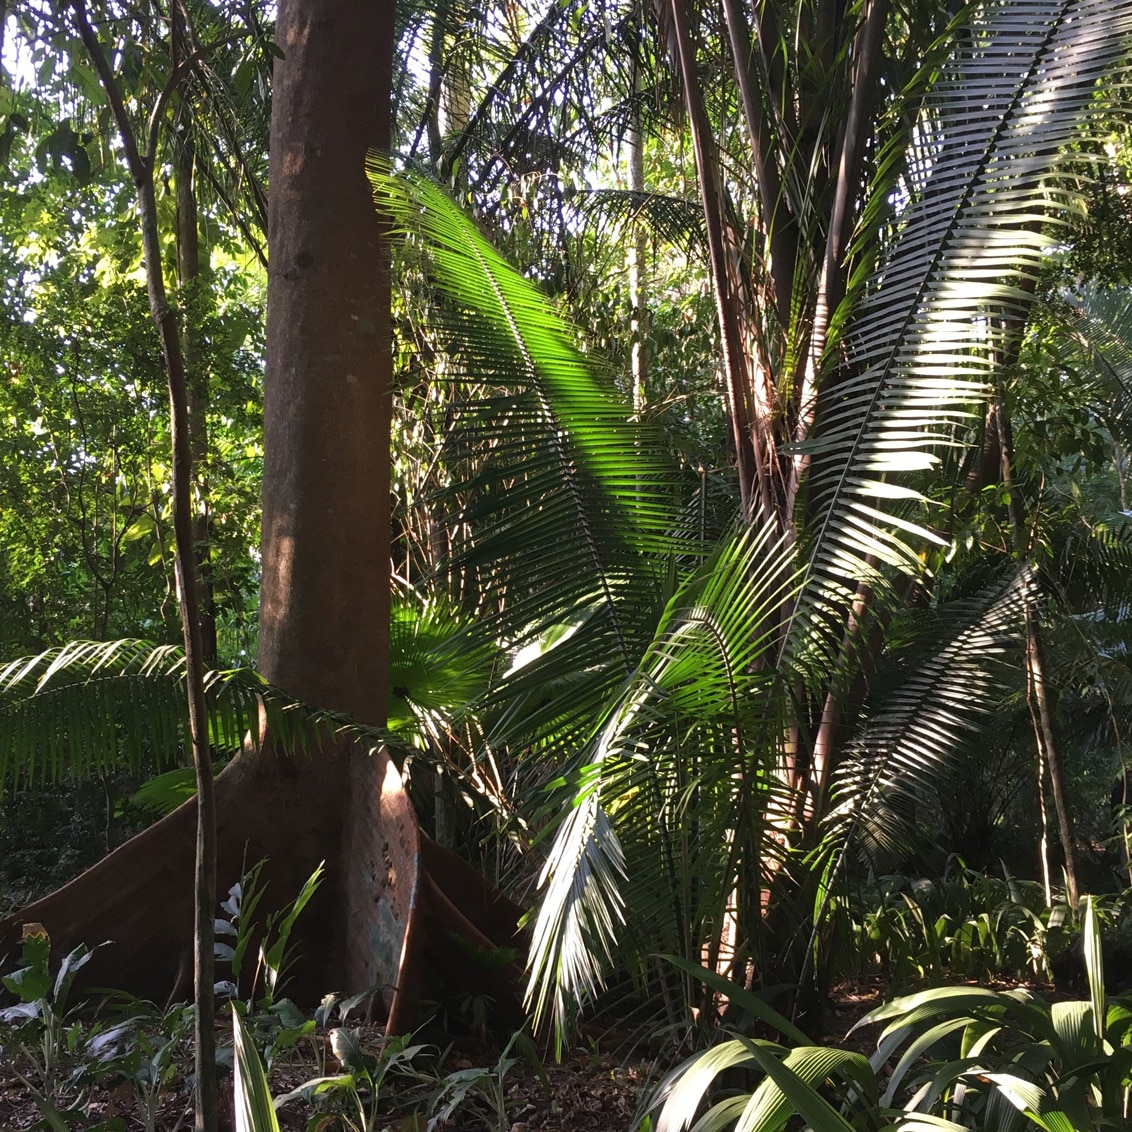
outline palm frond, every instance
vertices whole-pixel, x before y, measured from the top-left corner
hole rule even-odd
[[[807,515],[811,575],[800,606],[818,614],[844,605],[857,582],[883,586],[884,568],[919,574],[921,546],[941,539],[929,526],[918,476],[939,464],[941,450],[963,443],[975,403],[987,396],[993,367],[1010,353],[1017,328],[1025,318],[1044,253],[1072,195],[1067,179],[1070,146],[1083,137],[1100,105],[1101,82],[1124,88],[1132,13],[1097,0],[1037,0],[979,8],[935,84],[918,121],[916,152],[896,195],[899,213],[877,270],[851,290],[835,322],[843,328],[820,393],[813,434],[803,447],[810,460]]]
[[[514,392],[529,389],[538,394],[534,412],[550,445],[550,457],[563,469],[578,469],[598,486],[603,504],[623,527],[622,538],[645,538],[669,531],[675,507],[666,489],[673,475],[659,436],[628,421],[626,403],[594,358],[583,356],[575,343],[575,332],[534,285],[503,259],[475,224],[437,185],[411,171],[395,175],[388,161],[371,154],[369,170],[379,205],[404,238],[422,242],[428,258],[430,281],[450,304],[437,314],[437,327],[459,372],[461,361],[484,383],[508,392],[488,406],[492,413],[507,415],[512,443],[522,444],[523,420],[512,415],[526,411]]]
[[[481,700],[489,683],[497,650],[479,634],[469,633],[471,618],[461,614],[441,598],[434,596],[427,598],[406,589],[395,592],[391,610],[388,725],[396,733],[428,726],[424,720],[453,719],[467,706]]]
[[[664,602],[664,562],[678,555],[701,557],[704,543],[681,516],[687,478],[672,464],[664,438],[652,425],[634,421],[631,407],[609,371],[577,345],[579,336],[534,285],[503,260],[471,219],[432,183],[417,174],[392,175],[387,161],[370,165],[379,203],[410,250],[421,252],[429,296],[426,315],[438,381],[446,383],[458,428],[449,427],[448,467],[458,486],[434,505],[449,504],[448,529],[455,531],[453,560],[444,565],[465,579],[464,607],[475,608],[479,632],[502,646],[509,663],[481,711],[492,744],[531,747],[554,733],[559,749],[576,749],[590,731],[594,714],[624,680],[651,636]],[[563,671],[575,674],[568,689],[558,677]]]
[[[681,197],[652,192],[610,189],[590,189],[580,191],[571,198],[571,203],[587,222],[595,224],[610,222],[621,226],[643,224],[658,239],[677,247],[698,248],[702,253],[705,241],[702,212],[697,202]]]
[[[1078,295],[1049,305],[1053,316],[1060,319],[1063,333],[1060,337],[1063,347],[1054,354],[1057,361],[1091,387],[1093,409],[1114,437],[1125,447],[1132,446],[1132,297],[1124,290],[1089,287]]]
[[[916,842],[917,814],[935,811],[948,795],[947,782],[958,761],[986,729],[1001,698],[1004,684],[999,670],[1019,639],[1025,602],[1034,600],[1037,585],[1030,570],[1015,571],[976,595],[933,612],[930,622],[889,663],[891,674],[875,688],[864,729],[831,782],[832,806],[827,822],[828,844],[854,850],[869,860],[899,858]]]
[[[773,634],[751,634],[751,626],[769,624],[768,613],[792,595],[796,581],[792,554],[769,521],[729,541],[672,597],[634,671],[608,703],[564,787],[566,818],[559,823],[542,878],[543,894],[532,935],[528,997],[538,1020],[551,1015],[560,1029],[570,1020],[572,1006],[591,998],[612,955],[615,936],[627,913],[638,933],[651,936],[650,949],[671,938],[682,952],[700,932],[683,923],[678,868],[700,879],[735,865],[725,836],[713,828],[677,864],[674,851],[675,832],[714,810],[732,817],[728,796],[741,786],[735,771],[745,750],[743,732],[767,708],[758,693],[770,677],[759,661],[773,645]],[[686,750],[699,752],[704,767],[681,760]],[[708,755],[710,732],[724,748]],[[698,795],[705,804],[700,812],[690,804]],[[712,907],[695,911],[700,918],[717,910]],[[724,805],[709,795],[723,791]],[[711,890],[728,892],[725,880]],[[634,871],[626,884],[626,861]]]
[[[179,647],[155,645],[145,640],[129,639],[109,642],[78,641],[6,664],[0,673],[0,783],[32,786],[126,767],[139,772],[150,758],[155,772],[167,771],[184,762],[188,739],[183,653]],[[206,690],[211,743],[221,755],[239,750],[245,735],[258,726],[257,696],[267,687],[250,669],[209,673]]]
[[[1075,525],[1060,542],[1055,558],[1042,566],[1042,579],[1055,590],[1064,607],[1075,614],[1118,625],[1127,620],[1132,608],[1132,516],[1119,514],[1090,525]]]
[[[187,764],[188,723],[183,650],[134,638],[109,642],[76,641],[0,667],[0,788],[40,786],[123,768],[168,777],[144,796],[155,809],[191,789],[191,779],[177,777]],[[265,725],[284,750],[303,748],[322,727],[352,737],[365,747],[384,745],[399,763],[413,748],[428,721],[439,714],[450,718],[483,691],[493,657],[481,642],[454,655],[453,647],[466,621],[436,604],[405,600],[395,603],[390,659],[393,729],[364,727],[339,714],[318,710],[285,694],[248,667],[210,672],[205,679],[210,742],[218,760],[234,754]]]

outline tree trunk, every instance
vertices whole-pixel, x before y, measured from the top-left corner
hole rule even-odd
[[[207,669],[215,668],[217,663],[217,630],[210,541],[207,412],[210,398],[209,377],[195,329],[207,276],[203,273],[195,182],[195,150],[190,116],[182,111],[177,117],[181,127],[174,144],[178,287],[182,319],[182,345],[187,383],[189,427],[197,501],[193,522],[194,559],[197,581],[203,663]]]
[[[307,702],[371,724],[384,721],[389,598],[389,451],[391,363],[388,274],[380,224],[363,166],[368,148],[389,146],[389,96],[393,10],[392,1],[287,3],[279,8],[276,39],[285,56],[275,67],[271,139],[265,436],[259,665],[266,678]]]
[[[387,676],[390,536],[389,455],[391,360],[388,258],[364,169],[365,150],[389,146],[389,96],[393,40],[393,1],[284,0],[279,6],[276,39],[285,56],[276,64],[272,121],[260,667],[268,679],[305,703],[375,725],[384,719]],[[397,770],[381,751],[371,757],[340,736],[325,733],[309,750],[288,753],[271,735],[236,758],[217,779],[219,890],[263,857],[270,888],[263,913],[292,899],[320,861],[327,860],[327,880],[295,928],[302,964],[291,993],[309,1001],[332,989],[385,988],[391,1030],[413,1025],[416,996],[438,997],[445,989],[487,991],[514,1020],[519,973],[512,963],[476,962],[473,955],[515,942],[519,909],[490,889],[474,870],[428,842],[420,832]],[[80,942],[117,941],[88,966],[89,984],[119,987],[159,999],[184,995],[193,939],[192,875],[195,799],[126,844],[64,888],[0,923],[0,951],[15,944],[22,922],[42,922],[59,951]],[[452,934],[465,938],[472,949],[462,956],[452,947]]]
[[[648,384],[648,294],[649,288],[648,233],[643,224],[636,223],[627,246],[629,294],[631,313],[631,372],[633,409],[638,418],[642,417],[649,403]],[[644,138],[641,128],[640,106],[634,102],[624,144],[627,150],[629,187],[634,196],[634,203],[643,200],[646,189],[644,169]],[[642,76],[640,66],[634,62],[634,94],[639,95],[642,89]]]

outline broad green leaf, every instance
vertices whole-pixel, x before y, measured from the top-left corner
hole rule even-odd
[[[1091,895],[1086,897],[1086,903],[1083,930],[1083,941],[1086,971],[1088,979],[1095,1032],[1098,1038],[1103,1039],[1105,1024],[1105,997],[1102,941],[1099,927],[1097,923],[1093,899]]]
[[[792,1109],[804,1118],[814,1132],[853,1132],[853,1126],[817,1092],[815,1087],[839,1070],[848,1070],[854,1080],[871,1079],[868,1063],[861,1055],[842,1050],[812,1046],[794,1048],[783,1062],[753,1042],[750,1048],[750,1056],[768,1076],[752,1096],[749,1106],[737,1126],[736,1132],[762,1132],[780,1127],[784,1115]]]
[[[678,1132],[689,1127],[709,1090],[718,1076],[727,1069],[750,1062],[752,1042],[735,1039],[721,1043],[690,1058],[665,1078],[656,1091],[656,1097],[664,1103],[657,1122],[657,1132]]]

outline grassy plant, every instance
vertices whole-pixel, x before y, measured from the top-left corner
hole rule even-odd
[[[872,1012],[864,1021],[886,1023],[873,1064],[877,1069],[899,1055],[881,1100],[888,1105],[904,1097],[904,1110],[946,1117],[964,1127],[997,1128],[1016,1112],[1051,1132],[1127,1127],[1132,1111],[1132,998],[1105,999],[1100,932],[1091,898],[1086,903],[1083,947],[1090,997],[1080,1001],[1047,1002],[1025,989],[998,991],[974,987],[938,987],[891,1002]]]
[[[230,966],[231,978],[217,983],[217,992],[234,998],[240,994],[240,980],[246,969],[249,949],[254,941],[259,940],[256,964],[247,991],[246,1004],[250,1010],[253,1003],[262,1010],[268,1010],[279,1000],[293,956],[289,941],[295,922],[321,884],[324,863],[320,863],[291,902],[266,918],[262,931],[255,915],[266,888],[259,880],[265,862],[261,859],[231,887],[221,907],[225,915],[216,919],[215,933],[231,942],[218,941],[215,947],[216,959]]]
[[[152,1004],[129,998],[123,1003],[127,1016],[90,1042],[90,1053],[101,1062],[99,1075],[130,1082],[146,1132],[156,1132],[160,1107],[172,1088],[192,1070],[192,1052],[187,1043],[193,1029],[193,1006],[177,1003],[162,1011]],[[171,1124],[166,1116],[161,1132],[176,1132],[191,1115],[191,1107],[186,1105]]]
[[[851,974],[883,973],[893,991],[906,987],[909,982],[954,977],[1049,977],[1049,957],[1067,945],[1072,917],[1065,903],[1046,910],[1040,886],[1008,876],[998,878],[966,869],[960,861],[939,880],[911,879],[896,875],[879,877],[865,889],[842,901],[837,911],[842,925],[842,969]]]
[[[430,1127],[438,1121],[442,1126],[453,1117],[457,1110],[474,1115],[484,1126],[496,1132],[506,1132],[511,1126],[508,1116],[505,1079],[512,1068],[522,1060],[534,1067],[545,1085],[547,1081],[537,1050],[529,1035],[522,1029],[512,1035],[493,1067],[460,1069],[449,1074],[442,1080],[440,1089],[433,1098],[431,1107],[434,1114]]]
[[[243,875],[229,890],[228,896],[221,904],[222,916],[216,919],[216,960],[229,966],[230,977],[216,982],[216,993],[231,1000],[235,1009],[247,1019],[258,1048],[262,1050],[270,1068],[278,1055],[293,1048],[303,1039],[313,1035],[317,1024],[282,994],[288,970],[293,959],[291,937],[295,922],[321,884],[323,865],[317,867],[292,901],[266,918],[261,926],[255,915],[265,891],[260,875],[265,862],[260,861]],[[257,961],[248,979],[248,960],[253,944],[257,946]],[[219,1056],[225,1059],[229,1051],[222,1049]],[[241,980],[247,984],[241,992]]]

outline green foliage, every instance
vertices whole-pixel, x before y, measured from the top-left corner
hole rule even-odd
[[[431,1047],[412,1043],[411,1036],[389,1036],[381,1041],[375,1054],[362,1046],[360,1033],[343,1027],[330,1030],[329,1040],[332,1051],[343,1071],[339,1074],[311,1079],[275,1101],[276,1108],[299,1098],[312,1102],[320,1102],[339,1114],[344,1126],[354,1132],[377,1132],[383,1125],[378,1112],[379,1105],[385,1098],[382,1092],[385,1081],[391,1075],[404,1075],[417,1080],[424,1076],[414,1062],[430,1052]]]
[[[101,1023],[87,1024],[68,1011],[68,998],[76,975],[91,959],[94,951],[81,944],[62,958],[58,970],[53,973],[50,965],[51,943],[41,924],[25,924],[22,951],[23,966],[2,977],[4,988],[18,1000],[17,1004],[0,1010],[0,1051],[9,1057],[13,1072],[27,1090],[42,1115],[37,1127],[57,1132],[67,1132],[68,1125],[78,1122],[92,1132],[116,1132],[126,1126],[120,1118],[92,1124],[87,1118],[92,1067],[99,1068],[98,1048],[103,1039]]]
[[[722,914],[722,907],[668,903],[696,877],[717,882],[731,870],[733,846],[720,826],[741,820],[744,835],[757,837],[764,806],[773,804],[774,784],[768,775],[749,783],[736,783],[727,751],[774,726],[763,714],[768,703],[756,694],[769,684],[763,658],[773,639],[749,632],[795,590],[791,557],[768,524],[726,544],[672,596],[634,671],[603,707],[576,768],[560,785],[570,799],[542,878],[545,892],[533,930],[529,995],[539,1017],[550,1010],[559,1020],[568,1017],[566,988],[588,995],[594,994],[602,961],[611,958],[617,934],[626,917],[623,883],[652,854],[684,879],[666,878],[675,891],[650,893],[633,911],[634,933],[683,953],[699,934],[699,925],[685,924],[685,916],[712,919]],[[657,806],[658,793],[674,808],[654,830],[641,819]],[[766,801],[746,809],[747,791],[766,794]],[[624,845],[611,819],[616,819],[630,841]],[[699,827],[695,841],[676,832]],[[700,810],[684,811],[698,793]]]
[[[391,612],[389,672],[390,702],[386,720],[391,731],[411,736],[419,743],[439,740],[443,732],[459,717],[460,709],[479,700],[485,692],[499,652],[493,642],[477,637],[479,646],[468,648],[466,638],[476,632],[473,621],[451,606],[443,596],[424,597],[416,592],[405,589],[395,592]]]
[[[235,1055],[233,1077],[234,1103],[238,1127],[249,1132],[279,1132],[279,1126],[262,1062],[240,1014],[233,1003],[232,1014]]]
[[[221,907],[224,916],[215,919],[215,963],[228,966],[230,977],[216,980],[215,991],[218,996],[229,999],[256,1048],[262,1050],[269,1068],[280,1058],[306,1040],[317,1050],[316,1022],[302,1013],[293,1001],[283,996],[287,973],[296,958],[290,938],[296,921],[323,881],[323,864],[318,866],[292,900],[259,922],[255,915],[267,887],[260,882],[263,860],[251,867],[231,888]],[[254,968],[249,971],[248,960],[253,946],[257,956]]]
[[[391,734],[362,733],[471,781],[465,795],[526,865],[546,852],[532,961],[531,1002],[566,1021],[615,965],[660,989],[671,1019],[683,1019],[688,970],[676,982],[649,957],[659,947],[698,961],[732,930],[761,981],[773,977],[784,950],[807,954],[850,868],[893,868],[911,850],[1002,692],[997,665],[1032,579],[997,573],[950,601],[944,583],[952,554],[1003,542],[1003,492],[955,506],[957,462],[1059,225],[1083,206],[1060,171],[1119,84],[1128,16],[1102,4],[972,7],[929,47],[951,14],[931,4],[894,14],[884,33],[876,119],[862,138],[876,165],[851,191],[853,281],[822,350],[810,341],[816,278],[797,281],[787,327],[759,286],[774,210],[803,232],[798,262],[822,259],[827,162],[845,125],[849,48],[824,62],[784,46],[800,16],[787,4],[763,10],[769,57],[786,75],[771,153],[790,181],[780,201],[752,205],[754,176],[726,83],[710,83],[739,241],[737,274],[751,277],[749,338],[783,374],[767,419],[791,421],[780,469],[805,470],[799,504],[736,533],[710,303],[699,266],[664,272],[674,294],[655,301],[653,391],[642,408],[626,396],[627,351],[616,342],[624,295],[588,293],[583,278],[612,248],[576,219],[583,203],[694,247],[687,155],[651,139],[667,194],[573,192],[631,123],[652,127],[666,112],[651,42],[636,10],[557,5],[540,17],[445,8],[398,10],[398,30],[431,38],[437,90],[483,101],[453,114],[455,134],[441,135],[437,94],[403,73],[398,112],[429,145],[429,164],[474,203],[477,224],[425,177],[374,164],[376,190],[403,243],[397,470],[405,584],[393,618]],[[156,806],[185,795],[180,654],[138,641],[170,638],[167,440],[131,225],[106,138],[69,87],[100,106],[99,87],[66,38],[66,13],[30,5],[18,17],[34,47],[42,94],[1,93],[11,191],[2,199],[5,354],[13,360],[0,404],[9,425],[0,493],[0,648],[40,654],[0,672],[0,782],[17,787],[128,766],[169,774],[138,797]],[[237,662],[254,649],[260,274],[241,265],[240,212],[255,217],[265,146],[243,145],[265,108],[263,79],[274,48],[256,7],[185,6],[205,52],[179,92],[175,150],[195,137],[211,255],[205,281],[177,296],[209,376],[208,534],[222,622],[222,654]],[[937,894],[887,890],[874,913],[853,912],[856,932],[903,940],[905,965],[922,973],[1018,964],[1042,930],[1026,901],[962,890]],[[1090,389],[1047,414],[1045,397],[1063,383],[1067,354],[1032,383],[1030,467],[1106,454],[1122,423]],[[279,735],[303,729],[293,705],[244,668],[217,674],[209,690],[214,747],[231,753],[257,724],[259,697]],[[771,1080],[752,1112],[778,1119],[788,1101],[821,1125],[829,1116],[806,1092],[832,1070],[821,1056],[741,1044],[728,1052]],[[163,24],[101,6],[133,114],[150,102],[171,62]],[[1119,534],[1066,550],[1068,589],[1093,565],[1109,579],[1104,608],[1124,618],[1116,569],[1128,550]],[[235,973],[246,957],[255,900],[233,892]],[[1124,380],[1109,348],[1101,388],[1117,410]],[[823,762],[805,747],[832,717],[838,733]],[[1097,687],[1117,689],[1123,659],[1110,649]],[[129,634],[127,643],[57,647],[67,638]],[[222,220],[224,193],[249,193],[253,206]],[[277,974],[290,922],[262,958]],[[170,267],[173,193],[160,200]],[[809,434],[802,422],[812,393],[822,404]],[[513,251],[518,271],[494,250],[485,229]],[[905,617],[907,591],[933,608]],[[559,317],[569,303],[592,335]]]
[[[5,911],[27,903],[64,884],[140,828],[144,820],[128,799],[138,780],[127,773],[111,773],[99,778],[90,778],[49,789],[8,792],[0,802],[0,907]]]
[[[641,977],[648,966],[634,935],[689,957],[722,934],[730,894],[739,891],[739,932],[764,977],[781,961],[784,940],[771,941],[760,909],[769,902],[795,952],[808,953],[797,921],[823,914],[828,888],[863,840],[893,842],[906,800],[924,801],[957,747],[974,736],[998,690],[986,670],[987,655],[1005,648],[1028,578],[1002,580],[947,627],[869,727],[850,708],[865,678],[855,642],[887,625],[906,590],[898,575],[921,579],[928,545],[943,546],[924,487],[968,429],[1011,325],[1024,315],[1048,240],[1041,228],[1072,200],[1055,167],[1024,155],[1057,152],[1078,137],[1089,108],[1058,76],[1077,60],[1078,38],[1102,36],[1096,14],[1050,8],[1022,23],[997,10],[965,16],[979,35],[940,40],[930,67],[939,84],[924,94],[927,72],[891,91],[893,118],[877,126],[884,145],[857,250],[876,270],[860,270],[833,321],[835,340],[818,380],[838,392],[822,401],[811,433],[791,449],[807,463],[802,502],[796,516],[754,514],[749,535],[709,547],[681,502],[689,484],[650,434],[623,425],[631,410],[571,344],[576,338],[530,284],[495,253],[477,226],[418,174],[395,179],[381,163],[373,171],[379,199],[409,249],[422,247],[437,377],[464,392],[457,444],[479,449],[458,496],[460,519],[470,529],[442,564],[515,659],[481,705],[485,746],[533,755],[553,798],[537,815],[555,824],[533,934],[530,1001],[561,1024],[597,990],[604,968],[623,960]],[[829,710],[851,739],[825,755],[814,782],[784,773]],[[1010,60],[1011,82],[981,90],[973,118],[959,74],[977,81],[987,58]],[[892,126],[901,115],[920,124],[914,132]],[[781,898],[802,877],[797,905]],[[1096,78],[1112,62],[1095,57]]]
[[[216,919],[216,934],[231,939],[231,943],[218,940],[215,946],[216,960],[230,966],[231,979],[217,983],[217,991],[233,998],[243,995],[242,1011],[271,1012],[281,1001],[281,994],[288,970],[295,958],[290,945],[290,937],[297,919],[323,882],[324,863],[319,865],[290,902],[267,916],[262,925],[254,916],[267,887],[259,880],[265,861],[261,860],[251,867],[230,889],[227,898],[220,904],[225,917]],[[254,943],[258,948],[256,964],[248,979],[246,964],[249,950]],[[241,989],[241,975],[246,985]]]
[[[857,891],[833,912],[834,930],[842,938],[839,967],[851,974],[883,973],[891,990],[903,989],[910,981],[984,977],[1048,978],[1048,959],[1064,945],[1065,906],[1046,909],[1040,884],[1006,876],[1003,880],[969,870],[956,861],[940,880],[912,879],[897,875],[883,876]]]
[[[138,262],[137,235],[131,213],[133,188],[108,161],[80,188],[69,175],[10,170],[9,184],[0,197],[0,226],[8,234],[0,251],[0,338],[7,363],[0,387],[0,414],[5,422],[0,490],[0,526],[6,548],[0,571],[0,652],[38,650],[78,637],[147,636],[163,640],[179,636],[172,597],[170,472],[163,373]],[[247,648],[259,568],[247,550],[256,540],[260,463],[262,329],[257,311],[262,295],[263,279],[225,251],[222,225],[214,219],[209,243],[217,258],[207,286],[192,301],[195,339],[212,391],[208,420],[210,450],[199,474],[207,483],[211,549],[224,641],[234,658]]]
[[[458,1069],[444,1076],[431,1099],[431,1109],[434,1114],[430,1127],[438,1122],[442,1125],[454,1119],[457,1113],[471,1116],[492,1132],[507,1132],[512,1126],[508,1116],[505,1078],[513,1067],[524,1060],[535,1068],[545,1085],[546,1077],[534,1043],[524,1030],[518,1030],[510,1038],[493,1067]]]
[[[965,1126],[985,1127],[1016,1109],[1044,1129],[1101,1129],[1123,1119],[1132,1086],[1132,1002],[1104,997],[1099,933],[1090,901],[1085,917],[1085,950],[1090,989],[1087,1001],[1046,1003],[1026,991],[990,991],[977,988],[940,988],[897,1000],[872,1012],[866,1021],[885,1023],[874,1065],[900,1055],[886,1086],[883,1104],[907,1095],[906,1107],[919,1112],[956,1112]]]
[[[546,1080],[533,1042],[523,1029],[514,1033],[492,1067],[459,1069],[445,1074],[435,1068],[435,1048],[414,1042],[410,1035],[388,1036],[367,1048],[361,1031],[339,1026],[328,1031],[329,1046],[342,1071],[313,1077],[271,1101],[263,1071],[249,1028],[235,1008],[237,1106],[255,1121],[247,1126],[250,1132],[276,1129],[274,1111],[301,1100],[315,1107],[314,1123],[335,1116],[350,1132],[376,1132],[387,1123],[387,1082],[397,1081],[396,1103],[419,1115],[427,1110],[433,1115],[428,1126],[445,1125],[458,1118],[469,1118],[488,1128],[504,1132],[511,1126],[507,1116],[506,1077],[519,1062],[526,1061]]]
[[[775,1042],[732,1033],[672,1071],[653,1094],[648,1108],[659,1113],[657,1132],[735,1128],[748,1132],[771,1132],[788,1126],[817,1131],[874,1128],[921,1132],[926,1129],[973,1130],[1024,1128],[1027,1120],[1050,1132],[1091,1132],[1123,1125],[1132,1086],[1132,999],[1105,999],[1099,934],[1091,902],[1085,906],[1085,949],[1091,994],[1085,1001],[1046,1002],[1025,990],[994,991],[972,986],[937,987],[894,1000],[874,1010],[857,1025],[885,1024],[873,1059],[846,1051],[802,1044],[789,1049]],[[762,1077],[754,1091],[712,1093],[713,1083],[725,1070],[744,1066]]]
[[[105,1083],[128,1082],[132,1088],[146,1132],[158,1132],[158,1123],[161,1118],[161,1132],[175,1132],[190,1119],[189,1106],[183,1104],[173,1123],[160,1110],[191,1072],[193,1061],[190,1045],[193,1025],[194,1009],[191,1005],[174,1004],[163,1010],[149,1003],[127,998],[115,1007],[126,1015],[122,1021],[114,1022],[112,1014],[108,1019],[109,1025],[90,1045],[95,1058],[87,1068]]]
[[[0,711],[6,719],[0,746],[0,782],[28,787],[127,767],[136,772],[148,765],[162,772],[181,762],[187,749],[187,711],[184,690],[184,662],[182,649],[139,640],[103,642],[79,641],[4,665],[0,672]],[[238,750],[247,732],[258,730],[257,696],[267,687],[251,670],[209,673],[207,688],[212,743],[224,754]]]
[[[948,813],[955,786],[968,763],[984,760],[987,727],[1012,681],[1010,659],[1017,647],[1023,604],[1035,591],[1035,581],[1029,572],[1009,568],[974,594],[938,599],[929,610],[892,616],[886,651],[869,683],[868,698],[857,735],[850,742],[831,778],[826,837],[849,844],[869,874],[898,867],[922,854],[940,835],[933,815]]]
[[[794,1113],[801,1117],[806,1128],[818,1132],[847,1132],[855,1126],[841,1112],[856,1116],[875,1104],[879,1089],[868,1062],[861,1054],[805,1044],[789,1048],[775,1042],[739,1035],[723,1041],[686,1062],[665,1077],[655,1091],[648,1108],[659,1111],[655,1126],[658,1132],[676,1132],[694,1126],[698,1132],[714,1132],[734,1126],[748,1132],[769,1132],[783,1127]],[[713,1079],[726,1071],[747,1068],[763,1075],[757,1088],[716,1102],[697,1120],[704,1096]]]

